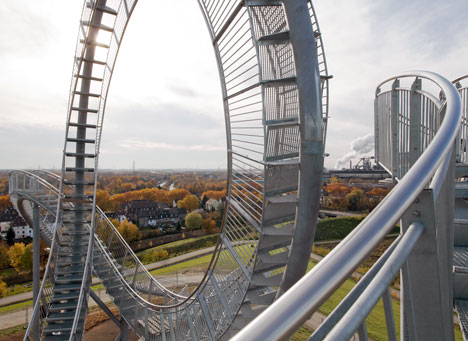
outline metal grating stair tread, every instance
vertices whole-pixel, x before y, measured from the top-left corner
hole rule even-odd
[[[118,12],[110,7],[101,5],[98,5],[96,9],[101,12],[113,15],[117,15],[118,13]],[[91,9],[93,8],[95,3],[93,2],[88,2],[86,7]]]
[[[454,246],[453,257],[453,265],[455,269],[456,272],[461,272],[468,273],[468,247],[460,247],[456,246],[455,248]]]
[[[90,22],[88,21],[81,21],[81,24],[85,26],[90,26],[93,28],[108,32],[113,32],[113,28],[103,24],[90,24]]]
[[[460,327],[462,331],[464,340],[468,340],[468,300],[462,300],[456,299],[455,302],[455,308],[458,315],[458,316]]]

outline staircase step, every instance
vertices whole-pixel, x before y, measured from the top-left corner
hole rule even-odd
[[[265,125],[270,128],[285,128],[299,126],[299,121],[297,117],[292,117],[290,118],[281,119],[275,120],[271,120],[265,121]]]
[[[263,80],[262,83],[265,87],[272,87],[283,86],[292,85],[296,84],[296,77],[294,76],[292,77],[288,77],[284,78],[267,80]]]
[[[118,13],[117,11],[107,6],[98,5],[96,9],[101,12],[113,15],[117,15]],[[91,2],[93,1],[87,3],[87,7],[92,9],[94,6],[95,2]]]
[[[279,224],[275,226],[271,226],[263,227],[262,231],[264,235],[275,236],[292,236],[294,233],[294,226],[295,226],[294,222],[289,222],[287,223]]]
[[[263,236],[261,239],[260,246],[259,244],[258,249],[259,251],[266,250],[271,250],[282,247],[291,245],[292,236]]]
[[[73,291],[75,292],[71,292],[62,294],[54,294],[51,300],[51,302],[57,302],[65,300],[77,300],[79,297],[79,291]]]
[[[44,333],[46,334],[57,333],[61,332],[62,333],[70,332],[72,328],[73,323],[49,323],[45,329],[44,328]]]
[[[456,218],[454,220],[454,245],[457,246],[468,246],[468,219],[464,219]]]
[[[75,314],[75,312],[64,312],[60,313],[53,313],[48,315],[47,320],[47,321],[51,322],[62,321],[74,320]]]
[[[104,48],[109,48],[109,45],[92,40],[87,40],[86,42],[83,38],[82,40],[81,38],[80,43],[84,44],[85,42],[87,46],[94,46]]]
[[[462,163],[457,163],[456,166],[456,177],[468,177],[468,164]]]
[[[70,283],[68,284],[63,284],[55,285],[53,289],[53,292],[56,293],[62,293],[67,292],[74,291],[78,290],[79,291],[81,287],[81,283]]]
[[[94,181],[86,181],[64,180],[64,184],[66,185],[77,186],[94,186]],[[90,154],[88,155],[93,155],[94,158],[95,156],[94,154]]]
[[[91,97],[99,98],[102,95],[95,93],[90,93],[78,91],[75,91],[75,95],[77,95]],[[86,126],[90,126],[92,125],[88,125]],[[106,63],[104,62],[103,62],[104,64]],[[96,127],[95,125],[94,127]]]
[[[67,201],[77,201],[93,199],[93,195],[83,194],[74,194],[70,195],[65,195],[64,198]]]
[[[270,196],[295,191],[298,187],[299,165],[299,159],[290,159],[288,160],[283,160],[265,163],[265,179],[264,186],[265,196]]]
[[[52,312],[60,312],[66,310],[76,310],[77,304],[77,300],[70,300],[72,301],[62,302],[64,303],[58,302],[54,303],[49,307],[49,311]]]
[[[297,203],[297,194],[291,194],[289,195],[280,196],[274,197],[267,197],[265,207],[263,214],[264,224],[267,225],[276,225],[274,224],[267,224],[267,222],[279,219],[288,217],[295,216]]]
[[[258,39],[258,43],[263,44],[273,45],[280,44],[285,44],[289,43],[290,40],[289,31],[282,31],[284,32],[280,32],[268,35],[263,36]]]
[[[455,197],[458,198],[468,198],[468,182],[456,182],[455,185]]]
[[[104,61],[95,60],[86,58],[76,57],[77,62],[78,61],[82,61],[81,60],[84,62],[91,63],[99,65],[104,65],[108,64]],[[75,93],[77,93],[76,91]]]
[[[58,284],[77,283],[81,283],[83,279],[83,276],[79,274],[74,274],[72,275],[58,275],[55,281]]]
[[[79,78],[93,81],[97,81],[102,82],[103,80],[103,78],[94,77],[90,76],[80,75],[82,74],[76,74],[78,75],[74,75],[74,76]]]
[[[251,282],[253,285],[260,286],[279,286],[281,283],[283,275],[283,273],[280,273],[276,275],[270,277],[266,277],[266,276],[260,273],[256,273],[258,274],[253,274]]]
[[[97,127],[98,126],[93,124],[89,124],[79,123],[71,122],[70,121],[69,126],[74,127],[79,127],[83,128],[96,129]]]
[[[76,111],[85,112],[94,113],[98,113],[99,111],[98,109],[84,108],[76,107],[72,107],[71,110]]]
[[[268,305],[272,304],[274,300],[276,295],[276,291],[273,291],[266,294],[259,294],[256,289],[249,289],[246,296],[248,300],[249,300],[251,304],[260,305]]]
[[[93,168],[80,168],[70,167],[66,167],[66,171],[69,172],[94,172],[95,169]]]
[[[81,21],[81,24],[84,26],[90,26],[97,29],[108,32],[113,32],[113,28],[102,24],[90,24],[90,22],[88,21]]]
[[[462,331],[464,340],[468,340],[468,300],[461,300],[457,299],[456,301],[455,299],[455,309],[458,315],[460,327]]]

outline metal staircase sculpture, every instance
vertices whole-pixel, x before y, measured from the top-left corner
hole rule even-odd
[[[51,231],[51,250],[40,294],[41,299],[36,302],[32,320],[41,315],[41,335],[46,339],[74,340],[83,338],[92,274],[100,278],[126,322],[140,337],[154,340],[217,339],[234,334],[291,286],[305,272],[313,239],[318,208],[328,112],[328,76],[319,27],[310,1],[198,0],[206,20],[218,63],[225,112],[228,158],[228,192],[222,233],[208,270],[200,284],[188,295],[177,294],[149,274],[110,223],[96,206],[96,190],[99,150],[107,95],[116,59],[124,33],[137,1],[131,0],[97,0],[84,3],[81,19],[71,84],[61,178],[59,184],[37,179],[36,174],[22,173],[21,178],[40,188],[36,195],[55,193],[55,200],[44,202],[41,210],[48,223],[55,208],[55,229]],[[22,186],[14,179],[20,173],[12,173],[12,197],[23,215],[30,214],[27,201],[42,204],[27,192],[33,188]],[[24,337],[31,338],[31,325]]]

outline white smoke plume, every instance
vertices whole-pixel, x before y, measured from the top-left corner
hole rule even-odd
[[[354,139],[351,143],[351,151],[342,157],[337,161],[335,165],[335,169],[341,169],[348,166],[349,161],[361,155],[365,154],[374,150],[374,134],[370,134]]]

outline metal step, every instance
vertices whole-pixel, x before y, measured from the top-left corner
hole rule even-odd
[[[58,284],[77,283],[81,283],[83,279],[83,276],[81,275],[76,274],[72,275],[73,274],[70,274],[66,275],[58,275],[55,281]]]
[[[102,12],[105,13],[109,14],[114,15],[116,16],[118,13],[117,11],[107,6],[98,5],[96,9],[97,10]],[[91,2],[93,1],[87,3],[87,8],[93,9],[94,7],[95,2]]]
[[[468,218],[466,219],[455,218],[454,221],[454,245],[457,246],[463,247],[464,246],[468,246]]]
[[[44,328],[44,333],[46,334],[57,333],[61,332],[62,333],[68,332],[68,335],[70,331],[71,331],[73,323],[49,323],[45,329]]]
[[[98,41],[88,40],[87,41],[81,38],[80,43],[84,44],[85,42],[87,46],[92,46],[104,48],[109,48],[109,45],[97,42]]]
[[[73,291],[79,291],[81,287],[81,283],[70,283],[68,284],[63,284],[55,285],[53,288],[53,292],[56,293],[61,293]]]
[[[246,296],[248,300],[249,300],[251,304],[260,305],[268,305],[272,304],[274,300],[276,295],[276,291],[273,291],[266,294],[260,294],[258,293],[258,289],[249,289]]]
[[[281,44],[285,44],[289,43],[290,39],[289,35],[289,31],[282,31],[284,32],[280,32],[268,35],[263,36],[258,39],[258,43],[261,44],[274,45]]]
[[[294,159],[289,162],[289,160],[270,162],[265,163],[265,175],[264,188],[265,196],[271,196],[275,195],[289,192],[297,190],[298,186],[299,164],[299,159]]]
[[[259,251],[266,250],[271,250],[282,247],[291,245],[292,236],[263,236],[259,245],[258,248]]]
[[[91,97],[99,98],[102,95],[95,93],[87,93],[79,91],[75,91],[75,95],[77,95]]]
[[[468,198],[468,182],[455,182],[455,197],[458,198]]]
[[[54,303],[49,307],[49,311],[52,312],[60,312],[70,310],[76,310],[77,302],[77,300],[74,300],[74,301],[62,303]]]
[[[262,83],[265,87],[272,87],[283,86],[292,85],[296,84],[296,78],[294,75],[293,77],[289,77],[277,79],[266,80],[262,80],[261,84]]]
[[[84,108],[76,107],[72,107],[71,110],[76,111],[86,112],[93,113],[97,113],[100,111],[97,109]]]
[[[456,176],[457,178],[464,177],[468,177],[468,164],[460,163],[456,163]]]
[[[66,170],[68,172],[94,172],[94,168],[79,168],[71,167],[67,167]]]
[[[77,186],[94,186],[94,181],[84,181],[68,180],[64,180],[64,184],[66,185]],[[88,155],[93,155],[94,158],[94,154],[90,154]]]
[[[260,273],[256,273],[258,274],[253,274],[251,281],[252,284],[258,286],[279,286],[281,283],[282,278],[284,273],[280,273],[276,275],[270,277],[266,277],[266,276]]]
[[[103,78],[94,77],[90,76],[80,75],[82,74],[77,74],[73,76],[84,79],[93,81],[97,81],[102,82],[103,80]]]
[[[455,309],[458,315],[459,324],[463,334],[463,338],[464,340],[468,340],[468,300],[462,300],[456,299],[455,302]]]
[[[292,236],[294,233],[294,226],[295,226],[294,222],[289,222],[287,223],[279,224],[275,226],[269,226],[263,227],[262,232],[264,235],[273,236]]]
[[[56,294],[52,296],[51,302],[56,302],[66,300],[75,300],[79,298],[79,291],[73,291],[75,292],[71,292],[62,294]]]
[[[286,196],[266,197],[265,200],[265,206],[263,216],[264,225],[276,225],[274,224],[268,224],[269,221],[273,221],[285,217],[295,216],[297,203],[297,194],[291,194]]]
[[[66,321],[70,320],[74,320],[75,314],[75,312],[64,312],[60,313],[53,313],[48,315],[47,320],[49,322]]]
[[[74,58],[78,61],[82,61],[84,62],[91,63],[99,65],[104,65],[108,64],[104,61],[102,61],[91,59],[78,57]],[[76,93],[79,91],[75,92]]]
[[[81,194],[74,194],[72,195],[65,195],[64,198],[67,201],[77,201],[84,200],[93,199],[93,195]]]
[[[69,126],[74,127],[79,127],[83,128],[96,129],[97,127],[98,126],[93,124],[89,124],[79,123],[71,122],[70,121]]]
[[[89,26],[93,28],[108,32],[113,32],[113,28],[102,24],[102,23],[97,24],[93,24],[88,21],[81,21],[81,24],[84,26]]]
[[[275,120],[269,120],[265,121],[265,125],[269,128],[285,128],[299,126],[299,121],[297,117],[289,117],[287,118]]]

